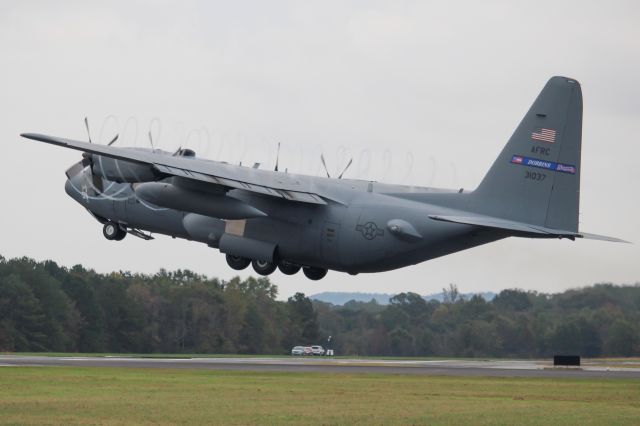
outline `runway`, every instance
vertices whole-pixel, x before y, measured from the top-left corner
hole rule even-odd
[[[640,379],[640,361],[627,363],[618,361],[586,361],[580,369],[570,368],[553,368],[550,361],[520,360],[385,360],[374,359],[307,357],[239,357],[165,358],[123,357],[79,357],[0,355],[0,367],[25,366],[119,367],[178,369],[233,370],[253,371],[341,373],[395,374],[459,376],[528,377],[614,378]]]

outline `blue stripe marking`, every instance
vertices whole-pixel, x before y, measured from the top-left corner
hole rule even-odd
[[[565,173],[572,174],[576,174],[576,167],[572,165],[564,164],[533,158],[517,155],[513,155],[510,162],[513,164],[545,169]]]

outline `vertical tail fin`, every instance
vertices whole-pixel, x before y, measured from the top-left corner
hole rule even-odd
[[[578,226],[582,116],[582,97],[580,85],[576,80],[564,77],[553,77],[547,83],[472,196],[478,211],[489,215],[551,228],[577,232]]]

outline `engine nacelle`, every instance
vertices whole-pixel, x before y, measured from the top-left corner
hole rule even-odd
[[[92,170],[94,174],[110,181],[121,183],[134,183],[155,181],[158,178],[151,165],[145,164],[141,164],[127,161],[119,160],[108,157],[92,154],[92,161],[93,165]]]
[[[137,196],[143,200],[158,206],[187,212],[191,212],[220,219],[245,219],[267,216],[264,212],[240,200],[230,197],[225,194],[217,194],[185,188],[165,182],[147,182],[134,185],[134,190]]]

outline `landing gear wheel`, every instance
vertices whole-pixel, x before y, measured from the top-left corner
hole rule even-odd
[[[104,237],[108,240],[113,240],[118,241],[123,240],[126,235],[128,233],[117,224],[113,222],[109,221],[104,224],[103,229],[103,233]]]
[[[325,277],[327,273],[327,269],[312,267],[304,267],[303,270],[304,275],[308,278],[315,281],[319,280]]]
[[[237,270],[242,270],[248,267],[251,262],[251,260],[240,256],[232,256],[234,255],[227,254],[226,256],[226,260],[228,264],[232,269]]]
[[[297,273],[301,268],[301,266],[285,261],[282,261],[278,262],[278,268],[283,274],[288,275],[293,275]]]
[[[267,261],[256,260],[252,260],[252,265],[255,272],[261,275],[265,276],[269,275],[275,271],[277,267],[276,263],[272,263]]]
[[[123,240],[126,236],[127,235],[127,231],[125,229],[119,228],[118,229],[118,233],[115,239],[115,241],[119,241]]]

